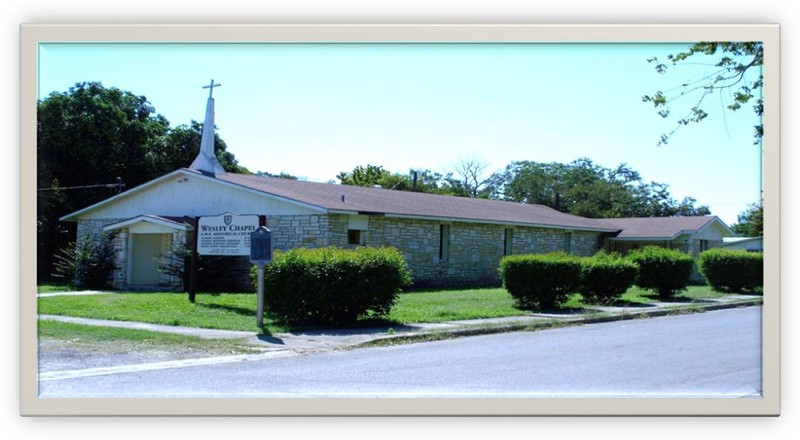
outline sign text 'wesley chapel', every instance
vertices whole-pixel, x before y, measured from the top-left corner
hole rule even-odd
[[[229,212],[218,216],[200,217],[198,221],[197,234],[197,252],[201,255],[236,256],[250,256],[250,234],[259,227],[259,219],[257,215],[239,215]]]

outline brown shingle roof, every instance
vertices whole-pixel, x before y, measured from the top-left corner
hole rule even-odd
[[[592,219],[566,214],[543,205],[523,204],[512,202],[390,190],[384,189],[311,182],[228,173],[224,175],[215,175],[216,179],[295,201],[335,211],[377,213],[389,215],[459,220],[495,223],[608,231],[617,231],[615,226],[607,224],[602,220]]]
[[[62,217],[61,221],[76,221],[83,215],[91,211],[126,198],[181,173],[189,173],[271,195],[326,211],[353,213],[373,213],[421,218],[546,227],[607,232],[619,232],[617,239],[671,239],[682,233],[698,231],[713,221],[717,221],[730,235],[734,235],[726,225],[715,216],[608,219],[591,219],[562,213],[543,205],[524,204],[493,200],[469,198],[351,186],[310,182],[236,174],[210,175],[184,168]],[[174,221],[183,222],[182,218],[169,218]]]

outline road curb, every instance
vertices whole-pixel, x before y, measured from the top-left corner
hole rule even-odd
[[[453,338],[494,334],[518,331],[531,331],[589,324],[658,317],[683,314],[698,313],[709,311],[755,306],[763,304],[763,299],[759,298],[721,303],[701,305],[692,305],[671,307],[629,314],[623,313],[609,313],[596,316],[558,319],[554,318],[536,322],[489,325],[477,325],[466,328],[444,329],[383,336],[364,342],[347,346],[342,348],[346,349],[363,348],[382,344],[387,342],[410,343],[417,341],[434,340],[441,340]]]

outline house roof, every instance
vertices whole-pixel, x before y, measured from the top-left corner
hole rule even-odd
[[[331,213],[356,214],[374,214],[405,218],[417,218],[486,223],[619,233],[615,239],[668,240],[685,233],[695,233],[716,222],[726,231],[726,235],[735,235],[717,216],[632,218],[612,219],[592,219],[563,213],[543,205],[461,197],[334,184],[312,182],[229,173],[215,175],[185,168],[171,173],[63,217],[61,221],[75,221],[84,214],[119,201],[180,174],[188,174],[210,181],[215,181],[227,186],[237,187],[289,203]]]
[[[617,230],[615,226],[606,224],[602,221],[566,214],[543,205],[525,204],[512,202],[390,190],[385,189],[311,182],[228,173],[213,177],[218,180],[274,195],[293,201],[321,207],[331,212],[373,214],[379,214],[398,217],[426,218],[559,228],[613,232]]]
[[[715,223],[719,224],[728,234],[733,235],[732,231],[716,216],[688,216],[684,217],[663,217],[629,218],[603,219],[605,224],[609,224],[621,230],[615,239],[670,240],[684,234],[693,234]]]

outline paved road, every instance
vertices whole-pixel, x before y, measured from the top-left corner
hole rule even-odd
[[[365,349],[272,359],[251,358],[240,362],[103,375],[69,379],[40,381],[40,397],[442,397],[544,397],[549,396],[660,397],[756,397],[761,389],[761,306],[697,314],[597,324],[544,331],[492,335],[401,346]]]

